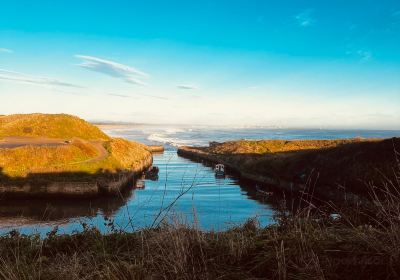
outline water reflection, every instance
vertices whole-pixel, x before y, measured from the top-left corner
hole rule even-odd
[[[100,213],[104,216],[111,216],[123,206],[124,206],[129,199],[134,199],[134,193],[131,189],[117,197],[103,197],[88,199],[36,199],[27,200],[23,199],[13,200],[0,200],[0,218],[25,217],[37,221],[44,221],[42,222],[81,217],[94,217]]]
[[[4,233],[15,227],[25,233],[38,232],[43,234],[56,225],[63,225],[62,232],[69,233],[75,230],[81,230],[80,224],[82,220],[91,223],[102,231],[108,231],[104,225],[107,220],[112,219],[119,228],[130,230],[152,225],[157,216],[166,216],[171,213],[177,213],[183,216],[188,223],[197,222],[202,228],[219,230],[244,222],[249,218],[259,216],[262,224],[269,224],[274,211],[268,200],[258,195],[252,182],[238,181],[233,175],[228,173],[225,177],[215,177],[212,166],[191,161],[177,156],[176,150],[171,148],[163,154],[154,156],[154,163],[159,169],[157,176],[150,176],[150,178],[139,178],[136,183],[136,189],[132,187],[118,197],[102,197],[88,200],[82,199],[10,200],[0,200],[0,233]]]

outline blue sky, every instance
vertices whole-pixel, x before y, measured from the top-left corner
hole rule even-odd
[[[162,123],[244,125],[259,125],[277,127],[366,128],[400,129],[400,1],[322,1],[77,1],[14,1],[0,3],[0,114],[39,112],[64,112],[78,115],[86,119]]]

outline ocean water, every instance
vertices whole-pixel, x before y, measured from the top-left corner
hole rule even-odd
[[[106,130],[111,135],[150,144],[163,144],[167,148],[163,154],[154,155],[154,164],[160,168],[158,180],[139,180],[145,185],[144,189],[137,189],[133,186],[120,197],[91,199],[29,200],[21,200],[13,201],[0,199],[0,235],[15,229],[25,234],[38,233],[43,236],[57,225],[60,233],[69,233],[82,230],[84,224],[95,226],[103,232],[107,232],[114,228],[131,231],[145,227],[156,226],[166,221],[170,223],[184,223],[208,230],[223,230],[243,223],[251,218],[256,218],[264,226],[274,222],[274,203],[257,195],[254,183],[246,182],[228,174],[225,178],[216,178],[211,167],[179,157],[176,152],[177,146],[184,145],[206,145],[211,141],[224,141],[240,139],[328,139],[362,137],[369,138],[386,138],[400,136],[400,131],[325,130],[293,130],[250,128],[216,128],[173,126],[138,126]]]
[[[361,137],[366,138],[387,138],[400,136],[400,130],[334,130],[312,129],[278,129],[256,128],[234,128],[191,126],[143,126],[133,128],[129,127],[111,130],[106,130],[106,132],[114,136],[126,138],[146,143],[155,143],[164,144],[175,147],[186,145],[193,146],[202,146],[207,145],[211,141],[223,142],[226,141],[243,139],[248,140],[275,139],[293,140],[296,139],[328,139],[351,138]]]

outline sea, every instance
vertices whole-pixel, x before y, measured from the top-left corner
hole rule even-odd
[[[0,236],[16,230],[23,234],[38,234],[44,236],[56,228],[59,234],[68,234],[81,231],[88,227],[94,227],[104,233],[116,231],[134,231],[144,228],[164,226],[168,224],[183,225],[209,231],[221,231],[239,226],[250,220],[257,221],[260,226],[266,226],[275,222],[278,206],[277,202],[259,195],[256,191],[255,183],[240,179],[234,173],[222,178],[215,177],[212,166],[206,163],[195,162],[177,155],[177,147],[185,145],[194,146],[203,146],[212,141],[220,142],[243,139],[249,140],[272,139],[332,139],[361,137],[362,138],[381,138],[400,137],[400,131],[390,130],[335,130],[313,129],[276,129],[257,127],[239,127],[235,128],[173,125],[141,125],[137,124],[104,129],[105,132],[114,137],[120,137],[147,144],[164,145],[165,149],[164,153],[154,155],[154,165],[159,168],[158,178],[146,179],[138,179],[144,188],[138,189],[133,185],[118,197],[83,199],[46,199],[24,200],[7,200],[0,198]]]

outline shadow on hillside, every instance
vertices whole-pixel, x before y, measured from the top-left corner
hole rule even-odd
[[[262,187],[275,193],[282,193],[284,189],[280,183],[285,182],[289,187],[285,189],[295,189],[301,185],[305,186],[309,192],[322,199],[336,198],[341,201],[347,194],[355,194],[365,197],[369,197],[370,186],[367,186],[373,182],[375,186],[381,186],[389,180],[396,183],[396,172],[399,172],[399,166],[400,138],[392,138],[379,141],[372,141],[345,143],[335,147],[263,154],[249,153],[236,154],[228,153],[208,154],[213,162],[222,162],[228,165],[227,171],[236,174],[243,172],[251,175],[270,178],[278,183],[274,185],[266,185]],[[181,153],[181,156],[205,163],[200,155],[196,160],[196,155]],[[398,191],[398,184],[389,187],[393,191]],[[203,152],[208,152],[208,148],[201,148]]]
[[[116,170],[115,172],[111,172],[107,170],[99,169],[95,173],[83,172],[53,172],[40,172],[30,173],[24,177],[13,177],[8,175],[3,172],[3,167],[0,166],[0,183],[5,184],[3,185],[12,184],[18,186],[22,186],[27,183],[38,187],[46,185],[50,183],[57,182],[99,182],[106,181],[104,182],[115,181],[119,179],[119,177],[126,171],[120,170]]]

